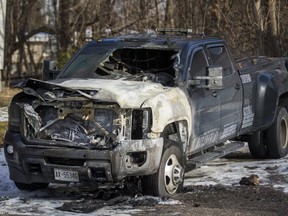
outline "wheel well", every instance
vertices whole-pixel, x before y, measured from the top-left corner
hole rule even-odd
[[[183,120],[184,121],[179,121],[171,123],[165,126],[165,127],[162,133],[162,137],[166,139],[172,140],[178,143],[183,151],[185,152],[188,142],[188,131],[187,122]]]
[[[283,94],[282,94],[279,99],[278,106],[284,107],[288,112],[288,92],[287,92]]]

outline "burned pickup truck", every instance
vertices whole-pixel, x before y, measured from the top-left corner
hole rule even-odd
[[[280,158],[286,156],[288,151],[288,113],[288,85],[287,60],[283,58],[269,58],[261,57],[240,59],[236,63],[232,58],[224,40],[200,35],[180,35],[175,30],[173,34],[164,31],[154,35],[129,35],[88,42],[67,64],[61,72],[51,68],[52,62],[44,63],[45,81],[29,79],[19,85],[23,91],[14,97],[9,107],[9,125],[4,139],[5,153],[11,178],[19,189],[27,190],[47,187],[49,183],[67,183],[72,182],[91,183],[99,187],[108,186],[114,187],[132,183],[139,186],[143,193],[161,196],[171,196],[182,189],[185,172],[200,166],[208,161],[225,155],[241,147],[247,140],[252,155],[256,158]]]

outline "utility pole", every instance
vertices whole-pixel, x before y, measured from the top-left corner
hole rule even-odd
[[[5,30],[6,14],[6,10],[7,0],[0,0],[0,90],[1,92],[3,87],[2,72],[4,68],[4,56],[5,38]]]

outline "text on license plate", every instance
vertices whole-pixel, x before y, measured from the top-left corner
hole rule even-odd
[[[54,169],[54,172],[55,180],[65,181],[72,182],[79,182],[79,176],[77,171],[66,170],[60,169]]]

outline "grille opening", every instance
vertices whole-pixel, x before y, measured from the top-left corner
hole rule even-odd
[[[83,159],[76,159],[64,158],[52,157],[48,157],[47,159],[47,163],[51,164],[60,165],[78,166],[83,166],[85,162],[85,160]]]
[[[147,152],[130,152],[132,153],[128,153],[131,158],[132,158],[131,162],[138,165],[138,167],[140,167],[146,162],[147,156]]]
[[[99,180],[105,180],[107,179],[106,175],[105,170],[104,168],[90,168],[92,177],[95,178],[97,178]]]
[[[25,125],[23,129],[27,138],[32,140],[35,139],[46,140],[48,141],[53,140],[58,144],[71,146],[78,143],[82,143],[80,147],[85,146],[92,148],[113,148],[114,144],[107,135],[107,133],[114,133],[117,137],[121,130],[120,123],[114,123],[114,120],[118,120],[120,115],[118,112],[119,108],[114,104],[109,105],[103,104],[94,104],[81,101],[80,102],[66,101],[63,105],[63,107],[55,108],[51,106],[53,105],[56,107],[59,105],[53,103],[49,106],[45,104],[33,109],[33,106],[27,105],[31,112],[39,119],[41,118],[41,125],[36,126],[43,129],[35,129],[29,122],[32,118],[24,111],[24,115]]]
[[[28,166],[29,172],[35,174],[42,174],[42,172],[40,164],[29,163]]]

